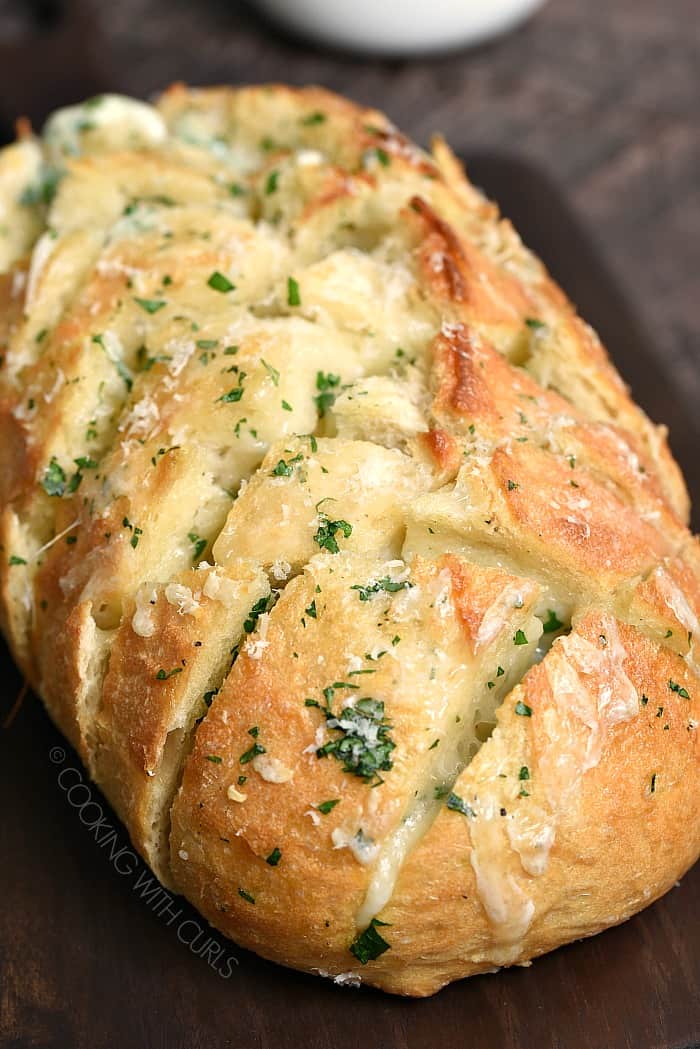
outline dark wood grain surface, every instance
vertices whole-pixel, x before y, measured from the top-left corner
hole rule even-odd
[[[283,970],[241,951],[209,928],[183,900],[168,898],[132,852],[125,832],[32,695],[0,732],[0,795],[4,800],[0,831],[0,1043],[4,1049],[207,1049],[220,1046],[248,1049],[530,1049],[697,1049],[700,1037],[700,865],[661,901],[620,927],[537,960],[534,965],[456,983],[428,1001],[399,1000],[374,992],[336,988],[326,981]],[[630,378],[638,398],[656,415],[675,415],[679,431],[676,448],[696,499],[700,498],[700,469],[694,453],[700,430],[692,413],[685,414],[646,340],[642,327],[554,186],[529,164],[475,151],[471,163],[477,179],[498,198],[567,289],[575,293]],[[0,651],[0,711],[9,712],[21,683],[6,654]]]
[[[25,4],[0,0],[0,126],[19,111],[39,122],[51,108],[108,86],[143,95],[178,77],[195,82],[283,80],[320,82],[388,110],[396,122],[424,141],[436,127],[467,153],[472,174],[496,198],[600,333],[643,406],[672,427],[672,443],[699,504],[700,372],[700,221],[697,0],[611,0],[607,4],[554,0],[522,31],[473,53],[411,62],[381,62],[321,53],[274,34],[235,0],[82,2]],[[433,999],[415,1002],[347,990],[266,964],[215,935],[185,903],[163,896],[131,853],[127,836],[95,787],[78,786],[81,767],[31,695],[0,735],[0,1045],[5,1049],[111,1049],[115,1047],[307,1049],[433,1049],[683,1049],[700,1046],[700,869],[696,868],[663,900],[624,926],[541,959],[532,966],[455,984]],[[20,683],[5,653],[0,651],[0,716],[9,712]],[[558,182],[584,221],[588,236],[558,196]],[[40,8],[44,20],[41,38],[29,17],[29,7]],[[68,8],[69,22],[51,16]]]

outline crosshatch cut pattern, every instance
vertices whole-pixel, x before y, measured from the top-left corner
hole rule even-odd
[[[318,89],[272,87],[191,91],[176,85],[153,107],[107,95],[53,116],[39,141],[26,132],[0,156],[2,344],[0,435],[2,624],[18,663],[165,885],[185,894],[213,924],[242,944],[284,964],[405,994],[429,995],[451,979],[519,962],[623,920],[667,890],[697,857],[700,828],[697,662],[699,547],[686,528],[689,500],[664,436],[632,402],[599,342],[496,209],[471,186],[442,140],[425,155],[383,117]]]

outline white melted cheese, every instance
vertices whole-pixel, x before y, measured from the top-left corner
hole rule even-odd
[[[44,233],[37,241],[33,251],[27,279],[25,305],[24,309],[26,314],[30,314],[34,305],[38,290],[41,276],[50,257],[53,252],[57,242],[55,237],[48,233]]]
[[[554,809],[561,807],[584,774],[599,763],[605,741],[615,726],[634,717],[639,712],[639,695],[623,668],[627,653],[620,640],[615,620],[611,617],[604,617],[604,643],[594,644],[576,633],[561,639],[544,664],[557,707],[545,710],[542,721],[547,742],[539,764],[549,766],[549,779],[553,784],[550,801]]]
[[[202,590],[204,596],[221,603],[226,607],[232,607],[238,599],[240,594],[240,589],[238,584],[234,581],[228,578],[220,576],[216,569],[212,569],[208,574]]]
[[[278,759],[266,754],[260,754],[253,758],[252,765],[255,770],[265,781],[276,784],[284,783],[290,781],[294,775],[294,770],[284,765],[284,763]]]
[[[131,623],[133,631],[139,636],[146,638],[152,637],[157,630],[153,619],[153,607],[157,600],[157,590],[151,583],[144,583],[138,589],[135,597],[136,607]]]
[[[193,615],[200,607],[199,601],[190,588],[181,584],[175,583],[169,583],[166,587],[164,592],[167,602],[172,605],[177,606],[179,615]]]
[[[681,589],[672,579],[661,565],[653,572],[657,587],[666,605],[686,630],[695,636],[700,635],[700,625],[698,618]]]
[[[363,865],[368,865],[374,861],[379,851],[380,846],[372,839],[364,835],[361,829],[354,833],[339,827],[335,827],[331,834],[334,849],[349,848],[356,860]]]
[[[128,148],[132,149],[158,145],[166,139],[167,133],[165,122],[155,108],[137,100],[114,94],[106,94],[81,104],[58,109],[50,116],[43,129],[42,134],[50,159],[58,163],[64,156],[80,154],[84,135],[99,132],[102,141],[108,139],[110,149]]]

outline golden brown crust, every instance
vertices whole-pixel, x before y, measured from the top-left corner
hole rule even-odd
[[[174,84],[154,107],[110,96],[52,117],[40,142],[30,137],[0,155],[0,201],[13,226],[0,251],[0,622],[19,663],[162,881],[188,896],[217,928],[281,963],[405,994],[430,994],[451,979],[529,958],[624,919],[668,889],[700,853],[699,671],[700,547],[687,531],[688,497],[664,436],[634,404],[596,336],[439,139],[429,156],[396,131],[386,117],[317,88],[190,89]]]

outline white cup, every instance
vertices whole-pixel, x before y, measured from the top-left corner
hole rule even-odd
[[[538,8],[545,0],[254,0],[258,7],[283,25],[302,35],[324,44],[370,53],[397,56],[448,49],[480,43],[519,24]]]

